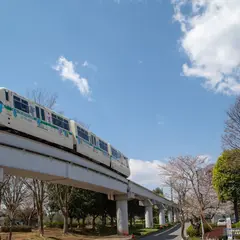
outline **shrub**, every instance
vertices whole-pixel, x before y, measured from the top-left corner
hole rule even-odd
[[[209,223],[209,224],[212,228],[216,228],[217,227],[217,223]]]
[[[191,237],[201,236],[202,234],[202,230],[201,225],[199,229],[195,229],[191,224],[187,230],[187,234]],[[211,227],[213,227],[210,223],[210,227],[208,224],[204,223],[204,232],[206,233],[211,231],[212,230]]]
[[[211,226],[209,226],[209,224],[204,223],[204,232],[206,233],[211,231],[211,229],[212,231]],[[200,225],[200,236],[202,233],[202,229]]]
[[[72,227],[75,228],[79,227],[78,226],[78,223],[72,223]]]
[[[227,240],[229,238],[226,236],[223,236],[219,237],[219,240]]]
[[[240,221],[232,225],[233,228],[240,228]]]
[[[136,231],[136,232],[131,233],[136,236],[141,236],[141,233]]]
[[[12,232],[31,232],[32,230],[33,229],[29,226],[26,226],[23,225],[19,226],[12,226]],[[2,226],[1,228],[1,232],[9,232],[10,230],[11,229],[7,226]]]
[[[45,225],[46,227],[51,228],[63,228],[64,223],[62,222],[46,222]]]
[[[194,237],[199,236],[199,232],[197,228],[196,230],[191,224],[187,229],[187,231],[186,231],[188,236],[190,237]]]

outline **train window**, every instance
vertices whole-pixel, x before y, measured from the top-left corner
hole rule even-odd
[[[21,102],[20,98],[19,98],[15,96],[14,97],[14,107],[20,110],[21,110]]]
[[[22,105],[21,103],[22,111],[29,113],[29,111],[28,102],[24,100],[22,100]]]
[[[124,156],[123,157],[125,161],[125,165],[128,169],[129,167],[128,162],[128,158]]]
[[[69,122],[66,120],[64,120],[64,129],[68,130],[69,132]]]
[[[6,101],[9,101],[9,92],[7,91],[5,91],[5,97]]]
[[[108,152],[108,148],[106,143],[99,139],[99,147],[106,152]]]
[[[36,111],[36,116],[39,120],[40,118],[40,114],[39,107],[37,106],[35,107]]]
[[[19,98],[19,97],[14,96],[14,107],[18,109],[27,113],[29,113],[29,111],[28,102],[24,100]]]
[[[69,131],[69,124],[68,120],[66,120],[60,117],[55,115],[56,114],[52,114],[52,123],[57,126],[63,128],[64,128],[64,129]]]
[[[59,126],[59,122],[56,115],[52,114],[52,121],[54,125]]]
[[[41,116],[43,121],[45,121],[45,114],[44,109],[41,109]]]
[[[118,152],[113,148],[111,147],[112,156],[116,158],[120,157],[119,156]]]
[[[95,136],[91,135],[91,142],[95,147],[96,145],[96,140]]]
[[[88,141],[89,141],[89,136],[87,131],[82,128],[81,128],[77,126],[78,136]]]

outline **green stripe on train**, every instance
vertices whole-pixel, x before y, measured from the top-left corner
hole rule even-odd
[[[95,146],[86,140],[78,136],[76,136],[76,138],[80,138],[83,142],[91,146],[92,147],[93,147],[98,150],[106,154],[108,154],[109,158],[110,157],[109,153],[106,152],[100,148],[96,146]]]
[[[31,114],[24,113],[21,111],[17,109],[13,108],[9,106],[4,105],[4,108],[9,111],[13,111],[15,109],[17,113],[19,113],[21,115],[36,121],[37,119],[37,118],[30,115]],[[53,128],[57,130],[59,129],[58,127],[52,124],[47,122],[40,119],[39,118],[40,122],[41,123],[45,125]],[[72,132],[65,130],[64,128],[64,131],[68,131],[66,132],[70,135],[72,135]]]

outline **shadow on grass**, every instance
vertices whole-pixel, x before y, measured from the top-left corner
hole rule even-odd
[[[100,227],[102,228],[90,229],[83,229],[85,228],[79,229],[74,229],[71,233],[80,235],[93,236],[105,236],[116,235],[117,233],[117,228],[115,227]]]
[[[48,237],[49,240],[61,240],[61,238],[53,237]]]

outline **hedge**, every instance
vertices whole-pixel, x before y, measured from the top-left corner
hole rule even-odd
[[[191,225],[187,228],[187,232],[186,230],[188,236],[190,237],[194,237],[199,236],[199,231],[196,229]]]
[[[199,230],[194,228],[191,224],[187,229],[187,235],[191,237],[195,237],[203,235],[202,234],[202,230],[201,225]],[[204,232],[206,233],[211,231],[211,229],[209,225],[208,224],[204,224]]]
[[[240,221],[232,225],[233,228],[240,228]]]
[[[17,225],[19,226],[12,226],[12,232],[31,232],[32,230],[33,229],[29,226],[20,225],[22,226]],[[10,230],[11,229],[7,226],[2,226],[1,228],[1,232],[9,232]]]

